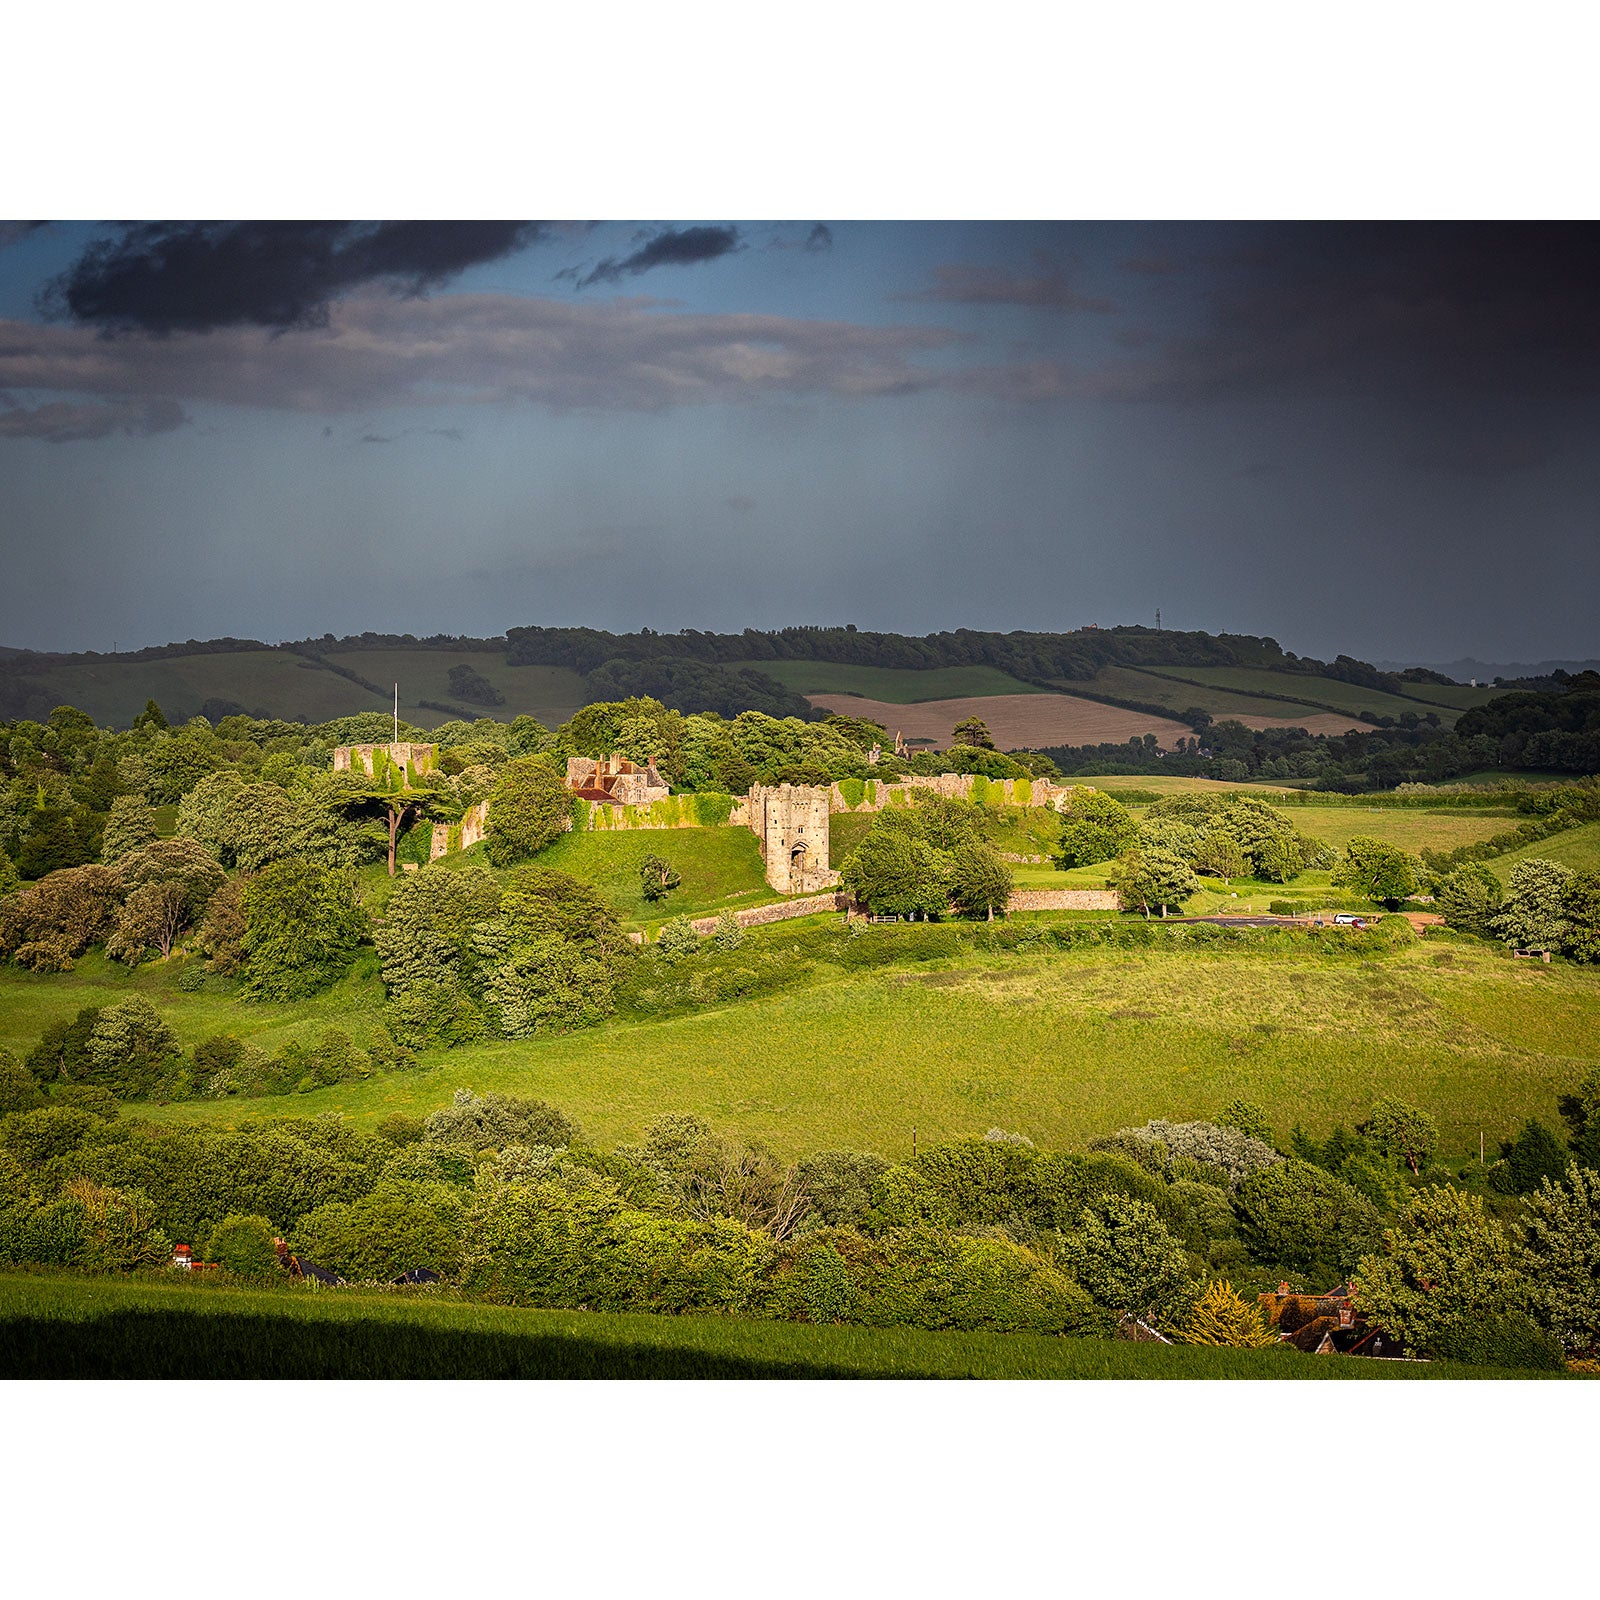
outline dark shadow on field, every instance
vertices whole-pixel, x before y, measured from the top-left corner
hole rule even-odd
[[[260,1315],[128,1310],[80,1321],[20,1317],[0,1325],[0,1377],[42,1379],[454,1379],[458,1378],[603,1379],[825,1378],[862,1376],[851,1369],[794,1360],[730,1357],[702,1351],[584,1340],[578,1337],[426,1328],[392,1321],[376,1325],[316,1322]]]

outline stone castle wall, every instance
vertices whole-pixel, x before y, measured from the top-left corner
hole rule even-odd
[[[466,809],[460,822],[455,824],[437,823],[433,825],[430,849],[430,862],[450,852],[468,849],[486,836],[486,824],[488,804],[486,800]]]
[[[923,791],[947,797],[996,805],[1060,808],[1073,786],[1056,784],[1044,778],[994,780],[966,774],[911,775],[891,782],[870,780],[832,784],[830,791],[830,809],[839,812],[877,811],[889,806],[911,804],[914,791]]]

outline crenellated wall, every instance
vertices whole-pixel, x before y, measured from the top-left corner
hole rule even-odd
[[[399,768],[404,786],[409,786],[411,779],[433,771],[436,764],[436,745],[401,741],[336,747],[333,752],[333,767],[335,771],[353,771],[375,780],[381,776],[386,765]]]

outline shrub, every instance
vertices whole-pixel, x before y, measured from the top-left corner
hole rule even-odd
[[[415,1268],[426,1268],[445,1277],[453,1277],[460,1267],[469,1197],[464,1189],[448,1183],[403,1181],[387,1175],[372,1192],[353,1201],[321,1207],[302,1218],[294,1232],[295,1245],[314,1260],[352,1281],[390,1281]],[[411,1147],[419,1155],[423,1148]]]
[[[1482,1199],[1448,1188],[1433,1187],[1415,1192],[1395,1227],[1385,1231],[1383,1253],[1362,1257],[1350,1289],[1358,1310],[1416,1354],[1433,1355],[1463,1348],[1474,1336],[1470,1329],[1488,1320],[1526,1315],[1532,1290],[1521,1270],[1515,1246],[1498,1223],[1485,1213]]]
[[[1523,1268],[1533,1285],[1535,1314],[1568,1353],[1578,1355],[1600,1352],[1600,1174],[1572,1164],[1560,1184],[1547,1180],[1525,1201],[1518,1235]]]
[[[1254,1102],[1239,1097],[1228,1102],[1217,1114],[1214,1120],[1217,1125],[1227,1128],[1233,1128],[1270,1147],[1274,1144],[1274,1135],[1267,1114],[1264,1109]]]
[[[204,1254],[229,1272],[239,1277],[262,1280],[277,1276],[282,1270],[276,1251],[274,1231],[269,1221],[263,1216],[234,1213],[227,1216],[212,1229],[205,1243]]]
[[[1063,1236],[1060,1260],[1073,1277],[1100,1304],[1114,1311],[1161,1319],[1175,1310],[1189,1281],[1187,1259],[1180,1243],[1168,1232],[1153,1207],[1117,1194],[1104,1194],[1082,1208],[1076,1227]]]
[[[1142,1128],[1131,1128],[1091,1141],[1091,1149],[1112,1149],[1130,1155],[1162,1176],[1169,1176],[1178,1160],[1215,1171],[1234,1187],[1249,1174],[1281,1162],[1284,1158],[1262,1141],[1248,1135],[1239,1128],[1201,1121],[1177,1124],[1154,1118]]]
[[[1266,1348],[1276,1344],[1276,1337],[1264,1324],[1258,1307],[1248,1303],[1235,1293],[1230,1283],[1224,1280],[1208,1283],[1178,1334],[1183,1343],[1241,1348]]]
[[[429,1114],[425,1124],[425,1137],[430,1143],[463,1144],[474,1150],[497,1148],[511,1144],[563,1146],[579,1143],[582,1135],[576,1123],[545,1101],[495,1093],[480,1097],[469,1090],[457,1090],[450,1105]]]
[[[0,1213],[0,1261],[74,1267],[89,1272],[117,1272],[157,1267],[171,1257],[171,1241],[154,1223],[153,1210],[147,1197],[135,1189],[126,1192],[81,1177],[69,1180],[56,1197],[38,1204],[27,1202]]]
[[[739,948],[744,941],[745,934],[734,913],[730,910],[724,909],[718,916],[715,930],[712,938],[717,949],[726,952]]]
[[[680,916],[670,920],[662,926],[654,948],[663,960],[675,962],[698,953],[700,946],[700,938],[688,919]]]
[[[0,1048],[0,1115],[31,1110],[44,1105],[45,1099],[34,1076],[8,1051]]]
[[[247,927],[241,943],[244,955],[244,991],[249,997],[279,1000],[303,998],[328,987],[344,972],[370,928],[366,913],[356,902],[351,873],[319,865],[316,861],[291,859],[272,863],[246,884],[239,904]]]

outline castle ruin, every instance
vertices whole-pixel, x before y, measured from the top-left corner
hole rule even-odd
[[[376,780],[384,772],[386,764],[399,769],[403,787],[409,787],[411,779],[433,771],[436,764],[436,745],[398,741],[386,743],[364,744],[334,747],[332,768],[336,771],[352,771]]]

